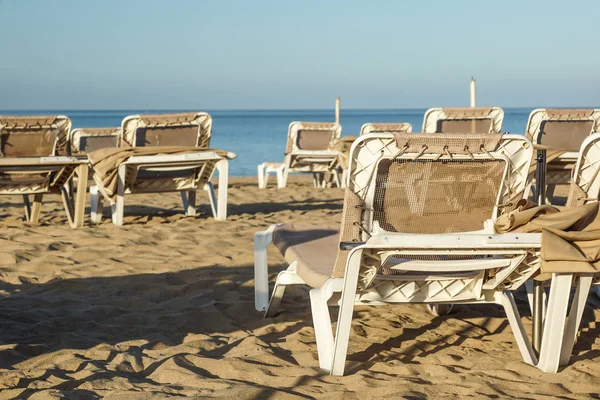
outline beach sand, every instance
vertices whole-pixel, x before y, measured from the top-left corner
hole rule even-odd
[[[450,316],[434,317],[421,305],[356,307],[345,377],[330,377],[319,370],[307,288],[289,288],[278,317],[266,320],[254,309],[253,274],[253,234],[273,223],[291,221],[314,223],[340,222],[343,192],[339,189],[316,190],[304,179],[296,179],[284,190],[257,190],[254,179],[232,179],[229,195],[229,219],[223,223],[213,220],[204,194],[199,194],[200,216],[185,218],[178,194],[129,196],[126,200],[125,225],[119,230],[106,217],[100,225],[85,224],[80,230],[69,229],[59,196],[48,196],[42,208],[41,226],[31,226],[21,220],[23,212],[20,197],[0,197],[0,398],[153,399],[183,396],[239,398],[437,398],[446,397],[587,398],[600,391],[600,300],[591,295],[582,323],[583,331],[569,366],[557,374],[546,374],[523,363],[502,309],[498,306],[459,306]],[[273,278],[284,267],[283,258],[273,248],[268,255]],[[527,316],[524,293],[518,293],[517,302]],[[527,330],[532,326],[529,317],[523,317]]]

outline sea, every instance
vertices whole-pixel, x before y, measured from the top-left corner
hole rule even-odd
[[[237,158],[229,163],[229,176],[256,176],[257,165],[264,161],[282,161],[286,142],[286,137],[289,124],[294,121],[334,121],[334,110],[219,110],[207,111],[213,118],[213,129],[210,147],[231,151],[237,154]],[[340,113],[340,122],[342,126],[342,136],[358,136],[362,124],[370,122],[408,122],[412,124],[414,133],[420,131],[426,109],[384,109],[380,110],[370,109],[342,109]],[[102,127],[118,127],[126,115],[171,112],[183,112],[191,110],[20,110],[0,110],[0,114],[8,115],[59,114],[70,117],[73,128]],[[523,135],[531,108],[504,108],[505,113],[502,131]]]

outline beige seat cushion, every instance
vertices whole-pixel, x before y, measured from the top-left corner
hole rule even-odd
[[[289,264],[296,262],[296,272],[309,286],[317,288],[322,286],[331,276],[335,264],[339,242],[339,225],[313,226],[315,225],[289,223],[279,226],[273,233],[273,242]]]

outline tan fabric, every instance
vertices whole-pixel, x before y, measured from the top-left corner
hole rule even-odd
[[[193,153],[200,151],[212,151],[224,157],[228,154],[226,151],[211,149],[201,149],[193,147],[175,147],[177,146],[167,147],[162,146],[160,147],[141,147],[119,148],[106,148],[95,151],[88,155],[93,171],[93,177],[96,183],[101,186],[103,193],[112,198],[116,195],[118,182],[118,170],[119,166],[133,156],[166,155]]]
[[[329,149],[334,136],[334,131],[330,130],[318,130],[302,129],[297,132],[297,147],[301,150],[327,150]]]
[[[541,133],[540,143],[552,148],[562,148],[571,151],[579,151],[581,145],[587,136],[591,135],[594,125],[594,120],[580,120],[576,121],[566,120],[551,120],[540,123],[540,135]]]
[[[362,227],[364,212],[364,202],[350,189],[346,187],[345,192],[344,205],[342,215],[340,238],[340,242],[359,242],[363,239],[362,236],[363,231]],[[344,276],[349,250],[342,250],[337,247],[337,256],[335,260],[335,266],[331,276],[335,278],[339,278]]]
[[[493,122],[491,118],[486,119],[441,119],[437,121],[436,132],[437,133],[490,133],[491,127]]]
[[[448,119],[463,119],[467,118],[471,119],[478,118],[484,118],[489,116],[493,109],[490,107],[446,107],[442,109],[444,113]]]
[[[151,126],[164,125],[193,122],[197,116],[197,112],[191,112],[189,113],[182,113],[160,114],[144,114],[140,116],[142,121],[144,121],[147,125]]]
[[[73,155],[83,155],[104,148],[114,148],[118,146],[120,134],[120,128],[113,128],[86,128],[74,130],[71,139],[71,150]]]
[[[131,116],[125,118],[122,124],[123,133],[121,146],[129,145],[138,147],[145,146],[192,146],[205,148],[209,147],[212,130],[212,117],[206,113],[198,113],[158,114]]]
[[[493,135],[477,133],[473,134],[469,133],[449,133],[444,135],[426,134],[394,133],[395,140],[398,148],[408,152],[427,154],[462,154],[467,155],[473,153],[479,153],[482,149],[488,152],[494,151],[503,137],[502,133]]]
[[[66,148],[68,132],[70,128],[70,120],[53,115],[51,116],[0,116],[0,155],[7,157],[40,156],[65,155],[69,155],[69,149]]]
[[[599,202],[594,202],[576,207],[557,207],[548,205],[538,206],[530,202],[522,200],[517,209],[500,217],[495,224],[495,230],[499,233],[513,232],[542,233],[541,254],[541,275],[536,279],[548,279],[551,273],[595,273],[600,272],[600,227]]]
[[[317,288],[322,286],[331,275],[334,268],[339,240],[339,226],[316,226],[292,223],[278,226],[273,233],[273,242],[289,264],[296,262],[296,272],[309,286]]]
[[[383,160],[378,164],[373,204],[373,217],[384,230],[394,232],[429,234],[475,231],[483,229],[485,220],[492,218],[505,173],[506,165],[505,160],[449,160],[442,163],[431,160]]]
[[[192,147],[196,146],[198,135],[198,125],[188,125],[186,126],[171,126],[167,127],[159,126],[153,127],[149,126],[143,127],[138,127],[135,131],[135,139],[136,147],[149,146],[187,146]]]
[[[591,117],[595,111],[594,109],[545,109],[549,119],[554,120],[579,119],[583,119]]]

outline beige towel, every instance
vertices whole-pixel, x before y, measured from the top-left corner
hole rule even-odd
[[[496,233],[516,232],[535,233],[542,232],[541,255],[541,275],[536,279],[548,279],[551,273],[600,273],[600,226],[599,203],[595,202],[575,207],[537,206],[533,203],[522,200],[515,210],[500,217],[495,224]]]
[[[137,156],[167,155],[193,153],[196,152],[213,152],[222,157],[227,157],[227,152],[222,150],[191,147],[173,146],[149,146],[147,147],[109,148],[100,149],[89,154],[88,156],[92,166],[94,180],[99,186],[102,193],[113,202],[117,191],[118,179],[118,169],[121,164],[127,161],[130,157]]]

